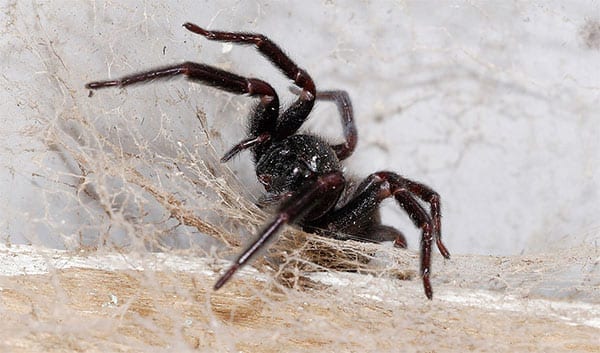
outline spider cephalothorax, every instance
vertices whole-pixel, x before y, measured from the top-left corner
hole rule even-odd
[[[441,239],[441,216],[439,195],[426,185],[405,178],[393,172],[385,171],[373,173],[355,188],[349,188],[342,172],[341,162],[352,154],[358,139],[350,99],[345,91],[317,91],[314,82],[307,72],[300,68],[274,43],[261,34],[209,31],[187,22],[185,28],[208,39],[254,46],[300,88],[297,100],[280,114],[278,95],[269,83],[259,79],[243,77],[211,66],[190,62],[159,68],[113,80],[92,82],[85,85],[89,89],[127,85],[185,74],[188,79],[209,85],[236,94],[245,94],[260,98],[249,123],[248,138],[233,146],[221,159],[224,163],[243,150],[249,149],[253,153],[257,176],[267,192],[265,199],[278,205],[276,216],[260,233],[257,239],[243,251],[229,269],[215,284],[215,290],[219,288],[262,247],[287,224],[295,224],[308,231],[338,238],[378,242],[392,240],[397,247],[407,247],[404,235],[394,228],[380,224],[379,209],[380,201],[393,196],[399,205],[405,209],[416,226],[422,229],[421,248],[421,273],[426,297],[433,298],[430,281],[431,251],[434,240],[444,258],[450,256]],[[312,134],[296,134],[313,108],[315,100],[333,101],[337,106],[342,120],[345,142],[334,146]],[[428,213],[415,198],[420,199],[431,206]]]

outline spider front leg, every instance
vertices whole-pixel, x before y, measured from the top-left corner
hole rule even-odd
[[[342,123],[344,137],[347,142],[331,146],[336,153],[338,159],[343,160],[349,157],[353,153],[357,143],[358,137],[358,132],[354,120],[354,114],[350,98],[347,92],[342,90],[330,90],[326,91],[318,91],[316,95],[317,100],[331,101],[335,103],[338,109]],[[302,92],[295,87],[291,87],[290,91],[295,94],[299,94]]]
[[[301,89],[298,100],[282,113],[275,126],[276,135],[272,137],[280,140],[295,133],[305,121],[313,107],[316,95],[316,88],[314,82],[308,73],[293,61],[272,41],[267,37],[261,34],[237,32],[231,32],[207,30],[191,23],[185,23],[183,26],[191,32],[201,35],[210,40],[240,44],[245,45],[254,45],[258,50],[262,54],[278,68]],[[251,135],[257,136],[263,131],[269,128],[261,124],[255,124],[254,121],[251,125]]]
[[[190,62],[185,62],[181,64],[159,68],[126,76],[116,80],[97,81],[88,83],[85,87],[89,89],[98,89],[108,87],[122,87],[134,84],[169,78],[182,75],[193,81],[197,81],[235,94],[247,94],[261,98],[255,110],[253,124],[260,126],[260,132],[255,136],[249,138],[239,143],[229,150],[222,158],[222,162],[229,160],[236,154],[245,149],[267,142],[276,132],[275,128],[279,111],[279,100],[275,91],[267,82],[254,78],[247,78],[207,65]]]
[[[317,94],[317,99],[322,100],[333,101],[337,106],[342,122],[343,131],[346,142],[341,144],[334,145],[332,146],[339,160],[343,160],[349,157],[353,152],[356,146],[358,138],[358,134],[355,123],[351,101],[346,91],[338,90],[332,91],[319,91]]]
[[[263,229],[255,240],[241,253],[230,267],[218,280],[214,285],[214,289],[217,290],[223,286],[233,275],[236,271],[250,261],[253,256],[278,234],[281,229],[284,225],[294,223],[311,213],[312,210],[319,209],[324,204],[331,203],[331,198],[337,199],[343,188],[345,183],[342,173],[338,171],[327,174],[320,177],[315,181],[301,189],[286,200],[280,207],[276,218]]]
[[[433,190],[422,184],[406,179],[395,173],[383,171],[371,175],[361,183],[354,195],[345,205],[310,224],[310,228],[316,229],[321,228],[328,232],[342,232],[346,229],[352,229],[353,224],[360,224],[363,217],[372,215],[382,201],[387,198],[393,196],[401,207],[405,209],[414,224],[422,230],[421,247],[421,260],[420,271],[426,296],[431,300],[433,293],[430,281],[431,265],[431,250],[434,239],[441,253],[445,258],[449,258],[450,254],[441,240],[440,229],[441,219],[439,197]],[[431,204],[431,215],[414,198],[413,193]],[[370,239],[376,241],[375,234]]]

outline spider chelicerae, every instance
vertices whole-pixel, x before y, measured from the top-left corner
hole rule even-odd
[[[393,197],[408,214],[414,224],[422,230],[420,270],[426,296],[432,299],[432,288],[430,282],[432,247],[434,240],[445,259],[451,256],[441,240],[441,212],[439,195],[429,187],[390,171],[382,171],[371,174],[360,183],[354,184],[343,175],[341,162],[352,154],[358,141],[351,102],[347,93],[341,90],[318,91],[310,75],[291,60],[277,45],[264,35],[249,33],[210,31],[190,23],[184,23],[185,28],[210,40],[253,46],[299,87],[297,100],[281,112],[278,94],[268,82],[255,78],[247,78],[207,65],[190,62],[157,68],[112,80],[91,82],[85,85],[89,90],[115,86],[122,87],[137,83],[183,75],[191,80],[236,94],[246,94],[259,100],[251,116],[247,138],[235,145],[220,160],[225,162],[244,150],[250,150],[255,163],[256,174],[266,191],[264,200],[277,205],[277,211],[273,220],[264,227],[257,237],[237,258],[231,266],[214,285],[215,290],[219,289],[287,224],[294,224],[306,231],[340,239],[352,239],[371,242],[393,241],[396,247],[406,248],[406,239],[399,230],[381,223],[379,205],[386,198]],[[336,104],[341,117],[345,142],[332,145],[314,134],[297,134],[298,130],[308,117],[316,100],[330,101]],[[417,198],[430,205],[429,212],[421,205]]]

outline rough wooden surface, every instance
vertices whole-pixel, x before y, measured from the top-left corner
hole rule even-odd
[[[317,289],[277,289],[268,275],[249,269],[221,290],[213,293],[211,286],[224,263],[165,254],[146,255],[137,259],[126,256],[75,256],[47,250],[22,249],[3,249],[1,255],[4,276],[0,277],[0,352],[160,352],[164,351],[293,352],[333,351],[344,352],[600,352],[600,302],[598,298],[598,253],[593,250],[586,256],[579,251],[569,260],[573,265],[589,263],[591,271],[584,272],[583,286],[567,282],[565,288],[554,285],[555,293],[563,297],[549,298],[547,288],[562,280],[547,255],[527,257],[502,257],[456,256],[451,261],[435,262],[434,301],[425,300],[418,277],[410,281],[339,272],[313,274],[312,278],[324,285]],[[19,274],[7,270],[22,260],[27,261]],[[37,261],[50,265],[49,270],[42,265],[31,267]],[[577,276],[569,275],[563,280],[578,281]],[[415,256],[407,252],[410,262]]]

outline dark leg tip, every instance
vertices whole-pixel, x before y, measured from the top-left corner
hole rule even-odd
[[[187,22],[182,25],[186,28],[186,29],[194,33],[206,36],[208,33],[207,31],[200,27],[194,24]]]
[[[225,153],[220,160],[221,163],[225,163],[227,162],[231,159],[238,153],[240,152],[238,146],[234,146],[234,147]]]
[[[424,291],[426,296],[429,300],[432,300],[433,296],[433,291],[428,277],[424,277],[423,280],[424,287]]]
[[[226,284],[235,272],[239,269],[240,265],[236,263],[236,264],[232,265],[225,274],[221,276],[217,282],[215,284],[213,288],[215,291],[219,289],[225,284]]]
[[[112,80],[114,81],[100,81],[87,83],[85,86],[86,89],[100,89],[98,88],[117,86],[121,84],[121,82],[116,80]]]
[[[438,237],[436,241],[437,246],[440,252],[444,258],[449,259],[450,259],[450,253],[442,242],[440,238]]]
[[[428,268],[424,268],[426,269],[422,269],[421,273],[424,290],[426,297],[430,300],[432,300],[433,296],[433,292],[430,280],[430,272]]]
[[[393,245],[395,246],[393,247],[405,249],[407,248],[407,242],[404,236],[400,235],[395,239]]]

